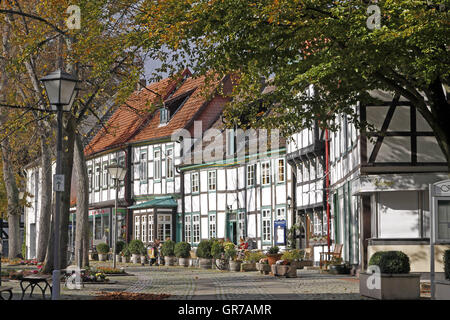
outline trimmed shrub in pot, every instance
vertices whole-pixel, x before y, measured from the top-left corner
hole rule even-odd
[[[116,261],[120,261],[121,255],[121,253],[124,249],[126,245],[127,244],[123,241],[117,241],[115,248],[116,246]]]
[[[212,266],[212,261],[211,248],[212,244],[210,240],[202,240],[199,244],[197,248],[196,254],[199,259],[199,263],[200,267],[206,269],[210,269]]]
[[[360,273],[360,294],[377,299],[385,299],[389,300],[400,299],[420,299],[420,274],[410,274],[410,261],[408,256],[404,253],[400,251],[381,251],[373,254],[369,261],[368,273]]]
[[[167,266],[173,266],[175,258],[174,260],[175,255],[174,251],[175,247],[175,242],[171,240],[166,240],[163,244],[161,249],[161,253],[164,257],[166,267]]]
[[[122,263],[126,263],[129,262],[129,257],[130,259],[131,254],[128,248],[128,246],[124,246],[126,247],[121,251],[121,255]]]
[[[147,259],[147,248],[144,246],[141,250],[140,258],[141,260],[141,264],[145,264]]]
[[[128,248],[131,254],[132,263],[137,263],[142,251],[145,247],[142,241],[136,239],[129,242]]]
[[[178,259],[179,265],[182,266],[187,267],[189,264],[191,246],[189,243],[185,242],[178,242],[180,243],[176,243],[174,250],[175,255]]]
[[[107,260],[107,256],[109,252],[110,248],[109,247],[106,243],[101,243],[96,246],[96,248],[98,253],[99,259],[99,261],[105,261]]]
[[[450,250],[446,250],[444,253],[443,257],[444,265],[444,270],[445,278],[446,280],[450,280]]]

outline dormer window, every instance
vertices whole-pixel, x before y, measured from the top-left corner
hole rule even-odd
[[[164,107],[162,108],[160,108],[160,124],[166,124],[169,120],[169,118],[170,110]]]

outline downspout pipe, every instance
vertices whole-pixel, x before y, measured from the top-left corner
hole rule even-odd
[[[328,129],[325,129],[325,155],[326,177],[326,202],[327,224],[327,238],[328,252],[330,252],[331,241],[330,236],[330,198],[329,200],[330,192],[329,188],[330,184],[330,176],[329,171],[330,167],[329,162],[329,133]]]

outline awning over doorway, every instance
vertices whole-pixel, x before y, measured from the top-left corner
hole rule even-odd
[[[154,199],[138,204],[128,207],[128,209],[135,209],[156,208],[176,208],[177,206],[177,201],[171,196],[163,196],[159,197],[155,197]]]

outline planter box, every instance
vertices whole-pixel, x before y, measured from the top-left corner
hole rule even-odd
[[[229,261],[229,270],[232,271],[236,271],[234,272],[240,271],[241,266],[241,262],[239,261]]]
[[[272,274],[275,276],[283,276],[289,278],[293,278],[297,277],[297,269],[295,265],[277,265],[275,264],[271,266],[271,268]]]
[[[174,257],[169,256],[165,256],[164,258],[164,262],[166,266],[174,266],[176,258]]]
[[[271,266],[269,264],[265,264],[257,263],[255,265],[257,270],[260,271],[261,274],[266,274],[266,275],[270,273],[271,269]]]
[[[381,274],[380,279],[380,284],[379,288],[370,289],[367,284],[367,282],[372,283],[371,279],[368,278],[375,275],[372,274],[360,273],[359,279],[360,283],[360,295],[382,300],[412,300],[420,298],[420,274],[416,274],[412,273],[408,274]]]
[[[99,261],[107,261],[108,254],[100,254],[99,252],[98,257]]]
[[[134,264],[137,264],[140,257],[138,254],[132,254],[131,258],[131,262]]]
[[[303,261],[295,261],[291,263],[291,265],[295,265],[297,269],[303,269],[305,267],[313,266],[313,261],[311,260],[305,260]]]
[[[240,271],[242,272],[253,271],[257,271],[256,267],[256,263],[242,263],[241,266]]]
[[[178,258],[179,267],[180,266],[188,267],[190,262],[190,260],[189,262],[190,258],[180,258],[182,257]]]
[[[438,280],[440,281],[435,281],[435,299],[440,300],[450,300],[450,280]]]
[[[211,269],[212,267],[212,259],[208,259],[200,258],[199,261],[199,267],[205,269]]]

